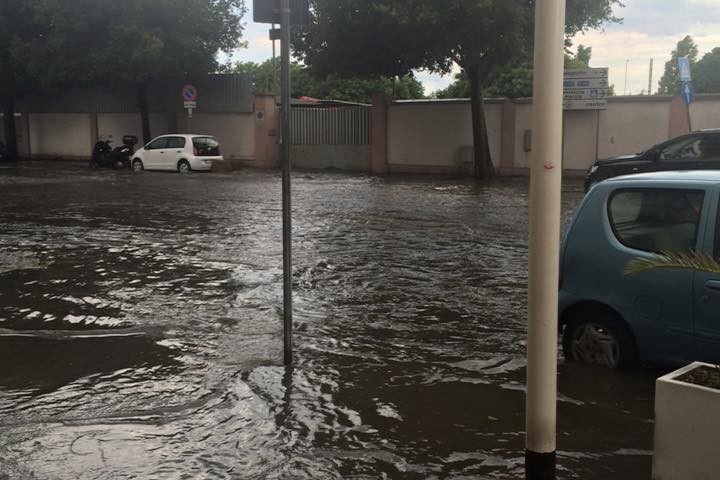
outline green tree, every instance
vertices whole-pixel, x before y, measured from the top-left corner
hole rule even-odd
[[[335,72],[340,75],[376,74],[389,76],[406,74],[417,67],[440,73],[448,73],[458,64],[467,76],[471,97],[476,174],[485,179],[494,174],[490,153],[482,101],[485,89],[503,67],[530,61],[534,27],[534,2],[525,0],[487,0],[481,1],[437,0],[313,0],[313,22],[297,34],[294,40],[295,51],[306,64],[321,72]],[[616,20],[612,14],[612,6],[622,6],[621,0],[568,0],[567,33],[569,37],[580,31],[600,26],[603,22]]]
[[[116,82],[136,86],[138,106],[141,112],[144,142],[151,140],[147,93],[148,86],[156,80],[185,77],[217,71],[218,67],[217,55],[219,51],[229,51],[241,45],[242,19],[245,12],[245,0],[127,0],[120,2],[113,0],[95,0],[92,7],[104,11],[103,33],[88,48],[96,52],[92,55],[96,60],[93,71],[89,72],[89,80],[99,82]]]
[[[311,88],[304,93],[298,89],[297,96],[307,96],[319,98],[362,103],[371,103],[373,94],[380,92],[384,93],[389,97],[397,99],[413,99],[424,98],[424,89],[421,83],[410,74],[402,77],[390,78],[385,77],[375,78],[343,78],[335,76],[329,76],[319,80],[315,80]]]
[[[464,72],[460,72],[453,75],[454,81],[449,86],[444,89],[439,90],[433,93],[431,96],[442,99],[448,99],[469,98],[470,94],[470,88],[467,76]]]
[[[700,61],[695,65],[693,73],[695,88],[698,93],[720,93],[720,47],[716,47],[710,52],[704,55]]]
[[[592,55],[592,47],[586,47],[581,44],[579,44],[576,53],[572,54],[566,53],[565,60],[565,69],[585,69],[590,68],[590,63]]]
[[[384,92],[391,97],[401,99],[409,99],[422,98],[424,94],[423,86],[417,79],[410,75],[394,78],[381,77],[377,78],[344,78],[333,75],[322,77],[316,77],[312,74],[311,70],[296,63],[291,63],[291,70],[292,79],[291,86],[291,95],[296,98],[304,96],[322,99],[326,99],[365,103],[370,103],[374,93]],[[270,93],[279,94],[279,58],[274,60],[270,59],[260,64],[251,62],[240,62],[221,70],[225,72],[250,74],[255,93]]]
[[[247,62],[239,62],[235,63],[231,66],[224,66],[219,71],[223,73],[229,73],[244,74],[250,77],[253,87],[254,93],[276,93],[278,89],[280,63],[278,59],[274,60],[270,59],[263,63]],[[295,80],[295,74],[292,79]]]
[[[532,96],[533,84],[533,66],[530,62],[517,65],[510,65],[500,68],[490,81],[485,91],[486,95],[491,97],[522,98]],[[437,98],[470,98],[470,85],[466,74],[462,72],[455,76],[455,82],[443,90],[436,92]],[[579,45],[576,54],[565,53],[565,69],[581,69],[590,68],[590,62],[593,48]]]
[[[15,116],[17,102],[31,93],[72,81],[76,78],[76,73],[87,68],[86,58],[83,54],[92,37],[97,19],[85,8],[90,6],[91,0],[78,0],[74,2],[45,2],[29,0],[3,0],[0,4],[0,105],[3,115],[3,130],[7,150],[6,160],[15,160],[18,156]]]
[[[671,59],[665,65],[664,73],[659,82],[659,93],[662,94],[676,95],[680,93],[680,86],[678,60],[680,58],[686,57],[689,59],[691,66],[697,61],[698,53],[698,48],[692,38],[688,35],[678,42],[677,46],[671,53]]]
[[[147,142],[151,136],[148,110],[147,87],[154,79],[179,78],[198,73],[206,73],[217,69],[217,54],[219,50],[229,50],[238,46],[242,30],[241,19],[245,11],[244,0],[90,0],[59,2],[41,0],[1,0],[0,5],[0,96],[4,117],[4,130],[9,158],[17,158],[16,129],[14,119],[15,107],[18,101],[29,94],[60,85],[108,84],[119,83],[136,85],[138,95],[138,105],[142,113],[143,135]]]

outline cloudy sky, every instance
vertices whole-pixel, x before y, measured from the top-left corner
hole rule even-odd
[[[622,24],[606,25],[603,31],[592,31],[577,37],[573,42],[593,47],[592,67],[610,67],[610,83],[615,85],[616,93],[621,94],[627,89],[627,93],[638,94],[648,89],[650,58],[655,61],[653,90],[657,90],[657,83],[675,45],[686,35],[691,35],[699,47],[701,55],[720,45],[720,0],[623,0],[627,7],[618,9],[615,14],[624,19]],[[268,38],[268,26],[252,23],[252,1],[248,0],[249,11],[246,18],[245,38],[249,47],[236,52],[234,59],[260,62],[272,56],[272,45]],[[443,88],[453,81],[451,76],[442,77],[418,71],[417,76],[425,85],[426,93]],[[626,64],[628,71],[627,87],[625,83],[625,74]]]

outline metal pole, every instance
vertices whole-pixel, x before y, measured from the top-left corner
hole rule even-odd
[[[654,59],[650,58],[649,74],[648,95],[652,95],[652,87],[653,75]]]
[[[529,285],[527,360],[526,446],[526,480],[554,480],[556,476],[556,428],[558,301],[562,169],[560,162],[562,151],[564,41],[566,0],[538,0],[536,4],[533,129],[535,134],[531,175],[530,200]]]
[[[270,85],[268,89],[272,91],[273,95],[277,95],[276,87],[277,83],[276,82],[277,75],[276,56],[276,41],[272,39],[272,68],[271,66],[272,76],[271,81],[272,85]],[[277,25],[273,23],[272,26],[272,30],[274,31]]]
[[[600,119],[601,111],[597,109],[596,114],[596,124],[595,147],[595,156],[593,160],[593,161],[597,161],[599,158],[599,154],[600,132]]]
[[[281,62],[282,132],[283,168],[282,184],[283,210],[283,244],[284,300],[283,316],[284,322],[284,364],[290,366],[293,362],[293,350],[292,339],[293,335],[292,290],[292,227],[291,204],[291,146],[290,117],[291,113],[290,94],[290,0],[281,0]]]
[[[274,40],[272,40],[272,56],[273,64],[275,63],[276,57],[276,41]],[[273,22],[271,30],[274,31],[276,28],[276,23],[275,25]]]

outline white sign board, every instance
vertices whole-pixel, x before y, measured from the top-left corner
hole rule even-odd
[[[197,107],[197,102],[195,101],[188,101],[184,102],[184,108],[187,109],[196,109]]]
[[[599,110],[607,108],[608,83],[609,68],[589,68],[591,69],[571,70],[566,70],[564,77],[564,110]]]
[[[607,109],[607,100],[564,100],[563,105],[564,110],[603,110]]]

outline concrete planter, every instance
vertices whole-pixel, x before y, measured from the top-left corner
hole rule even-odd
[[[700,386],[676,380],[699,366],[713,366],[704,363],[696,362],[660,378],[656,381],[653,480],[714,480],[720,478],[720,390]]]

